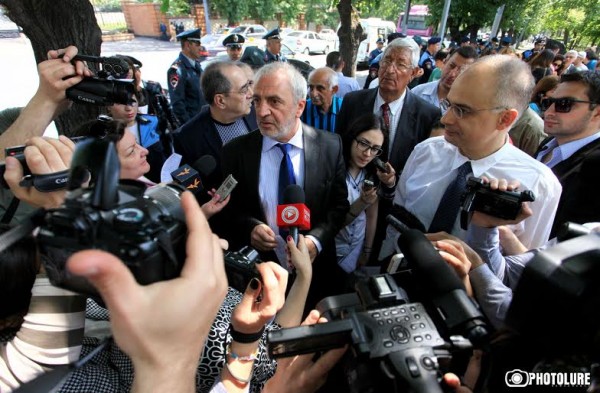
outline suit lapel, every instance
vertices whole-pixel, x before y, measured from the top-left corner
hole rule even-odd
[[[313,196],[316,195],[316,187],[319,185],[314,181],[320,177],[318,177],[318,171],[320,170],[319,159],[321,152],[321,147],[317,140],[317,133],[313,128],[303,124],[304,163],[304,188],[307,206],[313,205],[311,202]]]

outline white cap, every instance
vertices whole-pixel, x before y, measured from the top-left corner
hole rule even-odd
[[[585,60],[586,56],[586,52],[585,51],[582,51],[578,52],[578,57],[584,58]]]

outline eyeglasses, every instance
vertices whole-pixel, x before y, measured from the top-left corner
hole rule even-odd
[[[542,111],[547,111],[553,103],[555,106],[555,111],[559,113],[566,113],[570,112],[574,103],[587,103],[591,105],[597,105],[597,103],[589,101],[580,100],[572,98],[545,98],[541,99],[540,103],[540,107]]]
[[[380,68],[388,68],[393,66],[397,71],[402,72],[408,72],[408,71],[413,69],[412,65],[408,65],[401,63],[397,62],[393,62],[389,60],[382,60],[380,63]]]
[[[440,107],[444,113],[445,112],[451,109],[456,117],[459,119],[461,119],[465,116],[478,112],[485,111],[493,111],[502,109],[504,110],[509,108],[501,106],[490,108],[474,109],[458,105],[453,104],[445,98],[444,100],[440,101]]]
[[[248,80],[247,83],[242,86],[239,91],[235,91],[224,93],[227,94],[236,93],[242,95],[247,95],[253,85],[253,80]]]
[[[360,139],[355,139],[359,148],[362,152],[371,152],[369,153],[373,155],[376,156],[382,155],[383,151],[380,147],[373,146],[369,144],[366,140]]]

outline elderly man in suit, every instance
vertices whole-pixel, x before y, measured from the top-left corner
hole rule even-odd
[[[236,137],[247,134],[257,128],[255,114],[252,108],[253,82],[246,65],[229,61],[218,61],[210,63],[204,72],[201,80],[202,88],[209,103],[203,107],[198,114],[180,128],[178,132],[174,134],[174,151],[182,156],[181,164],[193,164],[196,160],[205,155],[212,155],[217,162],[217,166],[213,174],[207,179],[202,179],[207,187],[215,187],[222,181],[221,166],[222,147]]]
[[[341,289],[334,284],[341,283],[344,272],[336,264],[334,237],[341,228],[348,210],[347,191],[341,139],[339,135],[315,129],[304,124],[300,120],[306,101],[307,89],[305,80],[294,67],[286,63],[275,62],[260,68],[255,77],[254,100],[259,130],[233,140],[223,148],[223,174],[232,174],[239,182],[225,211],[228,215],[231,232],[228,238],[234,247],[249,244],[261,253],[263,260],[277,260],[287,267],[284,233],[278,228],[276,209],[281,202],[282,187],[286,181],[303,186],[307,206],[311,212],[311,229],[307,231],[305,239],[313,264],[313,279],[306,307],[313,307],[321,297],[338,293]]]
[[[382,117],[385,130],[388,134],[388,143],[384,145],[384,153],[382,159],[389,162],[399,175],[414,147],[429,136],[434,125],[439,122],[441,114],[439,109],[411,92],[406,86],[419,74],[418,62],[421,50],[413,39],[400,37],[393,40],[389,43],[382,55],[378,76],[380,82],[377,88],[352,92],[345,95],[336,126],[336,133],[345,134],[350,123],[363,113],[371,112]],[[391,202],[381,199],[379,206],[378,221],[372,256],[377,255],[382,240],[385,235],[385,219],[391,208]]]

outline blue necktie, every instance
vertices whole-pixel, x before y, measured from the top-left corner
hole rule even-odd
[[[278,200],[279,204],[283,204],[283,197],[285,189],[289,185],[296,184],[293,165],[289,155],[292,145],[285,143],[278,143],[277,146],[282,151],[283,155],[280,165],[279,174]]]
[[[296,183],[293,167],[289,153],[292,146],[286,143],[278,143],[277,145],[282,152],[283,156],[280,165],[279,173],[278,194],[278,203],[283,205],[284,194],[286,187]],[[283,239],[285,240],[289,233],[289,230],[280,227],[279,232]]]
[[[467,161],[458,168],[458,172],[456,177],[447,187],[441,199],[429,229],[428,233],[433,233],[443,231],[451,233],[459,211],[462,196],[466,189],[467,181],[467,177],[472,171],[470,161]]]

